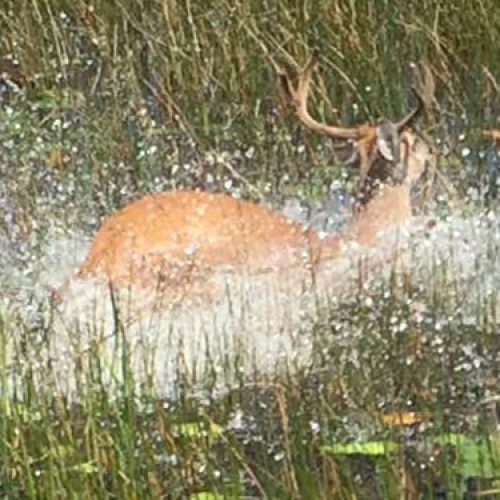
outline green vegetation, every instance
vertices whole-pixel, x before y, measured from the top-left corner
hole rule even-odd
[[[468,295],[475,284],[434,272],[434,277],[394,276],[357,290],[357,299],[335,302],[305,334],[313,336],[315,342],[311,363],[297,371],[291,359],[287,371],[276,374],[257,374],[221,391],[228,373],[216,371],[195,387],[189,384],[188,369],[179,363],[177,379],[182,381],[175,397],[158,397],[158,386],[134,384],[135,373],[128,363],[125,345],[116,353],[121,362],[115,373],[115,383],[111,392],[102,375],[107,360],[98,349],[73,366],[80,380],[75,396],[68,398],[54,392],[59,374],[40,362],[42,352],[50,346],[51,332],[19,322],[3,323],[2,335],[17,338],[13,363],[2,363],[3,393],[0,425],[2,436],[2,493],[15,497],[113,496],[131,498],[186,498],[199,493],[214,494],[216,498],[248,496],[282,498],[395,498],[401,495],[433,497],[443,493],[457,499],[467,491],[498,490],[499,452],[495,404],[482,401],[496,389],[498,366],[497,292],[484,293],[479,304]],[[46,378],[42,386],[37,382],[42,372]]]
[[[77,384],[71,397],[56,390],[60,376],[46,356],[55,341],[54,313],[47,300],[21,286],[27,275],[33,275],[55,232],[71,231],[90,235],[107,213],[146,192],[185,187],[234,192],[262,201],[278,203],[291,195],[306,203],[324,197],[335,179],[348,186],[355,174],[334,163],[331,144],[304,131],[281,106],[271,59],[292,69],[316,49],[321,54],[311,104],[316,115],[330,121],[353,123],[402,115],[412,104],[413,66],[425,61],[436,83],[435,103],[421,126],[443,150],[442,172],[452,178],[458,199],[467,194],[476,199],[472,213],[491,195],[491,149],[478,130],[498,124],[500,63],[500,10],[497,0],[441,2],[437,0],[302,0],[2,0],[0,11],[0,235],[2,244],[0,310],[0,495],[6,498],[465,498],[476,493],[490,499],[499,496],[498,432],[494,403],[483,401],[497,394],[499,371],[498,307],[499,229],[495,218],[489,219],[489,232],[477,232],[485,249],[474,253],[473,273],[462,270],[470,264],[432,254],[426,267],[359,284],[352,296],[339,298],[300,331],[314,340],[310,365],[295,367],[291,359],[278,373],[244,377],[232,362],[194,386],[181,359],[177,367],[178,383],[166,398],[153,383],[140,382],[129,357],[127,327],[116,317],[116,366],[96,347],[84,357],[69,361]],[[414,422],[396,425],[386,416],[401,412],[421,415]],[[460,240],[450,228],[450,245]],[[112,372],[112,384],[103,374]]]

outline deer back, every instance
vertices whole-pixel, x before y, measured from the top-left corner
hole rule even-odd
[[[193,282],[205,279],[217,270],[230,272],[255,273],[302,265],[317,251],[319,240],[315,233],[275,212],[249,201],[238,200],[228,195],[191,191],[179,191],[150,195],[132,203],[107,218],[95,237],[87,257],[78,272],[78,277],[104,278],[116,284],[126,285],[132,283],[151,289],[160,285],[167,287],[188,286]]]

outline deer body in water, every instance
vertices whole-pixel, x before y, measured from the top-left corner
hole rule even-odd
[[[187,296],[202,288],[215,273],[227,271],[253,275],[270,271],[304,268],[304,264],[316,267],[341,255],[344,242],[352,241],[367,245],[375,242],[385,228],[404,224],[411,216],[410,191],[412,182],[419,178],[432,155],[429,147],[407,128],[419,111],[421,105],[398,123],[386,121],[376,126],[364,125],[354,128],[337,127],[318,122],[309,114],[307,106],[310,77],[313,66],[312,60],[299,75],[296,87],[287,75],[280,74],[281,87],[303,125],[319,133],[341,141],[353,148],[353,157],[360,166],[359,205],[351,225],[344,234],[322,239],[318,233],[275,212],[251,202],[239,200],[224,194],[190,191],[155,194],[131,203],[107,219],[95,237],[88,255],[78,272],[78,278],[91,278],[118,285],[133,286],[143,289],[154,289],[158,287]],[[212,290],[204,290],[210,296]]]

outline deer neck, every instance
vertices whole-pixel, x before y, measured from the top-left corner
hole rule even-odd
[[[379,188],[371,200],[364,206],[360,208],[346,234],[346,238],[356,241],[363,244],[369,244],[373,243],[381,236],[384,229],[404,224],[411,216],[410,191],[410,186],[405,183],[397,186],[385,185]]]
[[[383,238],[383,231],[388,228],[400,226],[407,222],[411,216],[410,187],[407,183],[398,186],[385,185],[379,188],[370,201],[357,212],[351,224],[343,234],[329,236],[320,242],[321,260],[329,260],[341,256],[342,246],[347,243],[352,242],[368,245],[374,244],[379,238]]]

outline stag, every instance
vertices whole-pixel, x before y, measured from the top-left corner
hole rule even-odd
[[[228,195],[194,191],[184,191],[153,194],[131,203],[106,219],[94,239],[87,257],[77,273],[77,279],[92,278],[115,285],[132,286],[144,289],[157,289],[159,284],[174,295],[183,298],[201,295],[206,302],[214,299],[213,278],[221,273],[253,275],[309,267],[320,269],[322,264],[340,257],[347,241],[366,245],[384,238],[386,229],[408,223],[412,214],[410,191],[413,183],[418,180],[434,156],[428,144],[413,133],[409,127],[422,108],[422,103],[396,123],[386,120],[378,124],[346,127],[318,122],[308,111],[308,96],[312,70],[316,62],[312,59],[298,75],[296,86],[288,74],[279,72],[280,86],[302,124],[314,132],[345,142],[353,147],[360,171],[360,209],[356,211],[351,224],[343,234],[323,238],[317,232],[253,202],[236,199]]]

